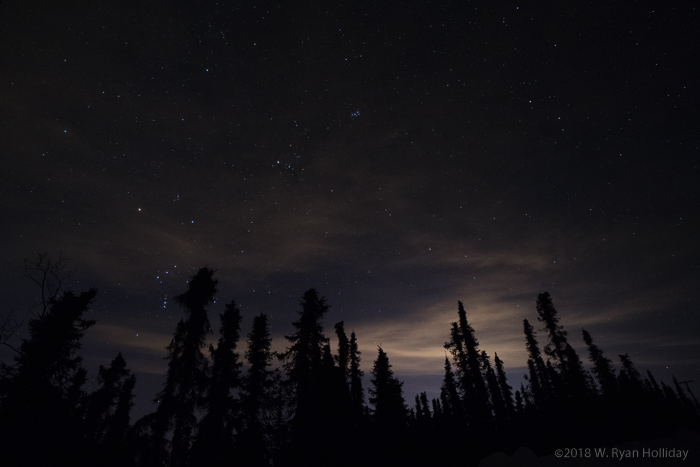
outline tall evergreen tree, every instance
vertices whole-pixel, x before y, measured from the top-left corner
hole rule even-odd
[[[458,301],[458,321],[452,323],[450,339],[444,346],[449,350],[453,356],[457,371],[458,380],[462,393],[466,415],[471,422],[483,426],[489,424],[491,420],[491,409],[488,391],[482,372],[481,354],[478,347],[479,346],[474,330],[467,320],[466,312],[461,301]]]
[[[335,324],[335,329],[338,340],[338,353],[337,358],[338,366],[341,372],[344,381],[347,381],[348,371],[349,373],[350,355],[350,343],[344,330],[344,322],[341,321]]]
[[[486,352],[482,350],[481,357],[484,376],[487,383],[491,405],[496,422],[501,428],[506,426],[508,421],[508,413],[505,401],[502,394],[495,371],[491,365],[490,360]]]
[[[652,393],[656,396],[657,400],[662,400],[664,396],[663,392],[652,373],[647,369],[647,381],[649,381],[649,388]]]
[[[415,412],[416,416],[415,421],[415,427],[418,431],[418,436],[423,437],[430,436],[431,433],[434,426],[433,419],[433,415],[431,411],[426,392],[421,392],[420,394],[415,396]]]
[[[152,427],[154,437],[150,452],[144,458],[145,463],[156,464],[170,452],[169,462],[170,466],[179,466],[188,464],[188,457],[197,424],[197,412],[205,408],[203,396],[208,390],[208,360],[203,353],[207,334],[211,331],[206,309],[214,300],[217,281],[213,279],[213,270],[202,267],[190,281],[186,292],[174,298],[184,309],[186,317],[178,322],[172,341],[168,346],[168,367],[164,388],[158,395],[156,401],[158,405]],[[167,449],[168,437],[171,449]]]
[[[523,322],[526,346],[528,354],[528,359],[527,363],[529,372],[529,380],[535,404],[540,407],[544,407],[547,403],[551,396],[551,392],[550,373],[542,356],[538,341],[533,327],[526,318]]]
[[[667,401],[667,406],[673,407],[675,410],[680,402],[677,395],[673,389],[668,385],[661,380],[661,386],[665,397]]]
[[[588,391],[587,382],[581,360],[573,348],[568,342],[567,333],[559,323],[560,318],[548,292],[538,294],[536,305],[538,316],[538,321],[544,325],[543,330],[548,333],[549,342],[544,349],[545,353],[554,363],[560,377],[554,379],[564,384],[559,388],[559,396],[581,398],[587,395]]]
[[[495,369],[499,388],[501,395],[506,407],[506,411],[509,418],[512,418],[514,414],[513,395],[512,387],[508,383],[503,362],[495,352],[494,357]]]
[[[579,356],[573,347],[568,342],[564,353],[567,361],[567,372],[564,376],[573,397],[582,401],[591,395],[595,393],[595,385],[589,373],[587,373]]]
[[[530,411],[536,408],[536,404],[534,400],[534,396],[532,394],[531,390],[530,390],[521,383],[519,391],[522,396],[522,399],[524,403],[524,408],[526,411]]]
[[[358,349],[357,341],[355,332],[353,331],[350,338],[349,351],[350,391],[351,415],[356,420],[362,417],[364,410],[364,394],[362,382],[362,378],[364,373],[360,368],[361,357],[361,353]]]
[[[329,438],[328,443],[339,444],[339,439],[344,437],[347,426],[350,405],[347,382],[343,375],[343,371],[336,364],[336,359],[332,353],[330,343],[326,342],[323,348],[323,358],[322,371],[319,382],[320,396],[319,402],[322,408],[323,417],[329,425],[324,432]]]
[[[442,384],[440,397],[444,414],[454,421],[463,421],[464,414],[462,401],[459,395],[453,371],[448,357],[446,355],[444,364],[445,373]]]
[[[112,453],[119,449],[125,438],[127,430],[130,424],[130,411],[133,405],[133,391],[136,382],[136,378],[127,367],[126,362],[120,352],[111,363],[109,368],[100,365],[98,372],[98,378],[99,388],[89,396],[85,419],[86,428],[91,437],[100,445],[108,444]]]
[[[324,355],[330,354],[325,349],[329,341],[323,332],[322,320],[329,308],[325,298],[320,297],[316,289],[309,289],[300,301],[301,309],[298,320],[292,323],[295,333],[285,336],[291,346],[280,356],[284,360],[289,382],[294,390],[295,400],[295,413],[292,425],[293,462],[310,465],[321,464],[323,455],[318,438],[326,438],[328,434],[327,426],[331,425],[326,404],[329,396],[323,392],[327,387],[328,369],[324,362]]]
[[[314,406],[317,396],[315,387],[322,373],[324,348],[329,339],[323,333],[322,319],[329,309],[325,298],[320,297],[315,289],[309,289],[304,295],[300,303],[302,308],[299,313],[299,319],[292,323],[295,331],[292,335],[285,336],[291,345],[282,356],[286,363],[285,364],[290,380],[294,385],[296,390],[298,410],[304,412]]]
[[[423,426],[425,421],[426,416],[425,415],[422,408],[421,403],[420,397],[417,393],[415,396],[415,403],[414,410],[416,417],[416,422],[417,422],[419,426]]]
[[[337,386],[333,383],[344,383],[340,378],[340,371],[336,364],[331,348],[330,343],[326,342],[323,347],[322,366],[323,371],[322,376],[324,384],[331,386]],[[337,387],[328,387],[327,389],[337,390]],[[340,385],[344,387],[345,383]]]
[[[514,395],[515,401],[515,410],[517,414],[521,414],[524,410],[524,403],[522,395],[520,390],[516,390]]]
[[[423,414],[428,418],[432,418],[432,414],[429,405],[426,392],[421,392],[420,397],[421,406]]]
[[[271,368],[273,357],[273,353],[271,349],[272,341],[268,325],[268,316],[262,313],[254,317],[252,328],[248,336],[248,349],[245,354],[249,367],[243,383],[241,394],[242,416],[244,425],[239,437],[239,455],[243,465],[257,466],[268,465],[278,449],[284,426],[284,422],[278,415],[278,406],[282,403],[278,398],[282,395],[277,392],[279,378],[277,371]]]
[[[589,350],[589,359],[593,366],[593,372],[604,396],[609,397],[613,395],[617,392],[617,382],[612,365],[612,361],[604,356],[603,351],[595,344],[589,332],[582,328],[583,339]]]
[[[694,408],[693,403],[687,395],[681,385],[674,375],[672,378],[678,397],[683,409],[689,414],[694,412],[695,406]]]
[[[240,388],[240,368],[239,355],[236,351],[240,335],[241,314],[234,301],[225,306],[225,312],[220,315],[221,326],[219,339],[216,348],[211,344],[209,348],[212,359],[210,381],[207,388],[205,403],[205,413],[199,424],[197,437],[192,449],[191,465],[229,465],[233,449],[233,442],[234,432],[241,432],[240,413],[240,403],[233,393]]]
[[[341,321],[335,324],[336,335],[338,339],[338,353],[336,359],[338,365],[334,370],[337,376],[334,378],[333,385],[331,389],[334,394],[337,413],[337,423],[343,426],[342,432],[351,428],[348,425],[348,417],[352,417],[352,401],[348,379],[350,370],[350,341],[347,336],[344,329],[344,322]]]
[[[545,393],[543,389],[533,360],[528,358],[527,362],[528,372],[525,376],[526,381],[528,381],[528,386],[530,394],[532,395],[534,404],[541,408],[545,407],[548,401]]]
[[[372,415],[374,420],[380,430],[387,429],[397,429],[406,425],[408,408],[407,410],[402,388],[403,383],[394,377],[392,366],[389,361],[388,357],[381,347],[378,347],[378,355],[371,372],[372,377],[370,381],[372,385],[369,390],[370,395],[369,402],[373,406]]]
[[[442,421],[443,415],[442,405],[441,404],[440,399],[434,397],[431,401],[433,415],[433,419],[437,421]]]
[[[9,378],[5,381],[6,387],[0,410],[0,445],[3,461],[9,465],[48,465],[67,457],[77,462],[82,456],[79,452],[85,394],[82,388],[86,380],[86,373],[79,352],[83,335],[96,322],[83,318],[98,292],[95,288],[77,295],[67,291],[59,297],[50,299],[46,308],[37,316],[28,322],[29,338],[22,341]]]
[[[559,323],[560,318],[548,292],[545,292],[538,295],[536,304],[536,308],[538,313],[538,321],[544,325],[544,329],[548,334],[549,338],[549,342],[544,349],[546,355],[554,360],[563,374],[566,370],[566,347],[568,343],[567,337],[567,333]]]
[[[636,369],[628,354],[621,354],[619,356],[622,367],[619,372],[618,380],[621,392],[626,393],[631,396],[638,396],[643,390],[643,382],[640,374]]]

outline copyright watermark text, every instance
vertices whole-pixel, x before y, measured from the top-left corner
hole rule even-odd
[[[651,459],[671,459],[686,460],[690,450],[685,450],[673,448],[656,448],[626,449],[614,448],[571,448],[557,449],[554,455],[558,458],[608,458],[621,460],[642,458]]]

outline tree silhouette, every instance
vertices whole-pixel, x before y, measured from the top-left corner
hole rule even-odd
[[[545,407],[552,396],[550,378],[551,373],[548,369],[541,354],[538,341],[533,327],[526,318],[523,322],[526,346],[528,354],[528,358],[527,362],[530,387],[535,404],[540,407]]]
[[[186,317],[178,322],[172,341],[168,346],[168,367],[164,388],[158,395],[156,401],[158,405],[153,422],[153,444],[150,448],[151,452],[144,458],[144,462],[154,464],[166,458],[171,466],[186,465],[197,422],[197,412],[205,408],[203,397],[207,390],[208,378],[208,360],[202,352],[205,347],[205,339],[210,330],[206,307],[214,301],[217,281],[213,279],[213,270],[202,267],[190,281],[186,292],[174,298],[184,309]]]
[[[491,365],[490,360],[486,352],[482,350],[481,358],[484,376],[488,386],[489,396],[496,422],[500,429],[505,427],[508,421],[508,414],[505,400],[503,398],[496,374]]]
[[[521,390],[516,390],[514,395],[515,401],[515,408],[516,414],[522,414],[524,411],[524,402],[523,398],[521,394]]]
[[[324,353],[328,364],[329,351],[325,350],[329,340],[323,333],[322,319],[329,309],[325,298],[320,297],[315,289],[309,289],[300,301],[301,309],[298,320],[292,323],[295,333],[285,336],[291,345],[281,356],[285,363],[288,379],[294,391],[295,401],[295,413],[292,425],[292,457],[294,462],[316,465],[323,462],[322,450],[326,448],[322,440],[327,437],[326,427],[330,425],[325,405],[329,396],[323,393],[323,388],[327,387],[328,372],[324,360]],[[329,361],[332,365],[332,356]]]
[[[495,368],[499,390],[506,407],[506,411],[508,418],[512,420],[515,412],[513,401],[513,395],[512,388],[508,383],[503,361],[498,356],[495,352],[494,357]]]
[[[322,319],[329,309],[325,298],[320,298],[316,289],[309,289],[304,295],[300,303],[302,307],[298,320],[292,323],[295,331],[292,335],[285,336],[291,345],[281,357],[285,360],[285,365],[290,381],[295,385],[298,409],[303,412],[314,406],[316,393],[314,386],[322,373],[324,348],[328,341],[323,332]]]
[[[662,400],[664,396],[663,391],[658,384],[655,378],[651,372],[647,369],[647,379],[649,382],[649,390],[653,393],[657,400]]]
[[[695,407],[693,402],[688,396],[685,391],[682,387],[680,382],[679,382],[674,375],[672,378],[674,385],[680,404],[680,411],[687,414],[692,414],[696,416],[698,415],[695,411],[696,407]]]
[[[254,317],[252,328],[248,336],[248,349],[245,354],[246,359],[249,365],[241,390],[241,403],[243,427],[239,435],[239,444],[238,453],[243,464],[251,466],[269,465],[269,461],[279,448],[281,433],[284,428],[282,421],[277,416],[281,402],[276,391],[279,387],[278,382],[278,373],[271,368],[273,353],[271,349],[272,340],[268,326],[268,316],[262,313]]]
[[[46,314],[52,303],[58,300],[64,288],[65,281],[75,273],[74,269],[69,267],[69,259],[60,251],[55,255],[48,253],[40,253],[33,259],[24,258],[24,265],[23,276],[35,284],[39,289],[39,295],[34,306],[30,309],[35,317],[40,317]],[[15,312],[12,310],[0,315],[0,344],[9,348],[16,354],[20,353],[14,345],[9,343],[10,339],[16,335],[23,324]],[[4,362],[0,362],[0,377],[7,375],[12,372],[12,368]]]
[[[554,376],[554,382],[557,388],[559,397],[565,397],[584,398],[588,392],[584,370],[581,360],[573,348],[568,342],[567,333],[559,323],[560,318],[549,293],[545,292],[538,295],[536,303],[536,307],[538,314],[538,321],[544,325],[543,330],[548,333],[549,342],[544,349],[546,355],[550,358],[559,374]]]
[[[339,347],[334,355],[321,323],[329,307],[313,288],[304,293],[287,351],[280,355],[285,372],[272,368],[272,342],[266,314],[254,317],[245,355],[249,367],[243,376],[239,354],[241,314],[233,301],[225,306],[217,343],[209,346],[210,359],[203,352],[210,329],[206,308],[213,302],[217,284],[210,269],[203,268],[190,280],[187,291],[176,298],[185,311],[167,348],[168,369],[156,410],[129,427],[135,381],[121,353],[107,367],[99,366],[96,391],[88,395],[84,390],[87,374],[79,354],[81,338],[95,322],[83,318],[96,294],[94,288],[77,296],[70,291],[56,295],[56,282],[41,285],[48,300],[29,323],[29,335],[17,348],[13,366],[4,364],[0,380],[0,442],[3,465],[43,465],[54,464],[123,466],[265,465],[320,466],[330,461],[339,466],[401,464],[414,465],[472,463],[494,450],[509,451],[522,444],[544,454],[573,440],[597,446],[667,434],[680,426],[697,429],[700,423],[696,402],[687,381],[658,382],[649,371],[643,379],[627,354],[621,354],[618,375],[586,329],[581,331],[593,369],[587,373],[567,337],[548,293],[538,295],[537,312],[549,340],[543,353],[529,320],[523,320],[528,370],[525,383],[514,394],[501,359],[494,352],[494,365],[480,347],[462,304],[458,301],[458,320],[451,324],[444,369],[439,398],[429,399],[425,391],[415,396],[415,406],[408,410],[402,388],[381,345],[370,374],[369,409],[364,404],[360,351],[354,331],[348,340],[342,320],[334,325]],[[52,273],[40,264],[37,278]],[[456,444],[460,449],[445,449]]]
[[[389,361],[388,357],[381,347],[378,347],[378,355],[371,372],[372,377],[370,381],[372,385],[369,390],[370,396],[369,401],[373,407],[372,414],[374,421],[380,430],[387,429],[396,429],[404,426],[407,420],[407,409],[402,389],[403,383],[394,377],[392,366]]]
[[[458,321],[452,323],[450,340],[443,346],[452,353],[457,372],[458,383],[462,392],[463,402],[468,422],[479,425],[483,428],[490,423],[492,416],[487,386],[482,374],[482,356],[479,350],[479,345],[473,328],[468,322],[463,304],[459,300],[458,305]]]
[[[454,374],[448,357],[446,355],[444,368],[445,372],[441,388],[441,392],[440,399],[442,403],[442,410],[445,416],[454,428],[459,423],[463,423],[464,419],[463,404],[458,392]]]
[[[51,304],[59,298],[64,288],[65,281],[75,274],[75,269],[69,266],[70,260],[63,252],[60,251],[56,254],[44,253],[40,253],[33,259],[24,259],[24,269],[23,276],[38,286],[40,293],[38,306],[40,310],[37,314],[40,316],[46,313]]]
[[[3,345],[9,348],[16,354],[18,351],[13,344],[10,344],[10,339],[15,336],[22,325],[22,323],[18,318],[14,310],[12,310],[4,314],[0,315],[0,345]],[[7,373],[10,369],[4,362],[0,362],[0,378]]]
[[[404,398],[402,389],[403,383],[394,377],[393,370],[388,357],[381,347],[378,347],[378,354],[371,371],[369,394],[369,402],[372,408],[371,413],[373,428],[370,455],[379,466],[389,462],[400,464],[406,464],[408,452],[407,445],[409,411]]]
[[[344,329],[344,322],[340,321],[334,325],[338,341],[338,352],[337,359],[338,367],[342,376],[343,381],[347,381],[350,361],[350,343]]]
[[[239,341],[241,314],[233,301],[225,306],[225,313],[220,315],[221,324],[219,340],[216,347],[210,344],[210,353],[212,357],[211,375],[207,390],[205,401],[206,412],[199,425],[197,437],[192,449],[192,458],[190,463],[194,465],[230,465],[230,457],[233,453],[233,440],[235,431],[241,432],[241,426],[239,418],[239,400],[234,396],[234,392],[240,388],[240,367],[239,356],[236,350]]]
[[[0,441],[4,458],[8,465],[45,465],[67,458],[81,459],[85,456],[79,452],[85,396],[83,389],[87,373],[82,364],[82,358],[78,353],[83,335],[96,322],[83,318],[97,293],[95,288],[77,295],[69,291],[50,299],[48,305],[28,323],[29,338],[22,341],[15,359],[15,365],[4,383],[5,390],[0,411],[1,426]],[[43,449],[35,449],[38,444]]]
[[[98,370],[98,378],[99,388],[89,396],[85,418],[85,430],[97,445],[99,454],[95,462],[101,465],[120,465],[126,462],[127,458],[125,440],[130,424],[130,411],[133,406],[134,390],[136,378],[127,367],[126,361],[120,352],[107,368],[101,365]]]
[[[636,369],[628,354],[621,354],[619,356],[622,367],[619,373],[618,380],[622,391],[628,394],[640,395],[644,389],[640,373]]]
[[[565,352],[568,342],[567,337],[567,333],[559,323],[560,318],[557,311],[552,302],[550,294],[547,291],[538,295],[536,303],[536,307],[538,314],[538,321],[544,325],[544,330],[548,333],[549,339],[549,343],[544,347],[545,354],[554,360],[562,372],[566,372],[566,361]]]
[[[612,361],[604,356],[603,352],[598,346],[594,344],[593,339],[587,330],[582,329],[583,339],[589,350],[589,359],[593,365],[592,370],[596,377],[603,396],[611,397],[617,393],[617,382],[612,365]]]
[[[349,349],[350,375],[350,393],[351,413],[354,420],[359,420],[364,415],[364,394],[362,380],[364,373],[360,368],[361,356],[361,352],[359,351],[355,332],[353,331],[351,334]]]

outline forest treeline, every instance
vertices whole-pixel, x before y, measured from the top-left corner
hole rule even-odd
[[[363,360],[354,331],[348,336],[342,321],[333,326],[338,345],[333,350],[322,323],[329,306],[314,288],[305,292],[284,353],[274,353],[266,314],[255,315],[249,335],[241,336],[241,313],[232,300],[217,317],[218,340],[207,346],[207,339],[213,332],[208,311],[218,288],[211,269],[203,268],[189,281],[187,291],[174,298],[185,311],[166,350],[168,366],[162,389],[155,397],[155,411],[133,422],[130,417],[136,380],[120,353],[107,367],[99,366],[97,390],[86,392],[87,373],[80,357],[81,337],[95,322],[84,317],[96,295],[94,288],[78,294],[42,288],[42,308],[28,324],[28,337],[16,348],[14,362],[0,365],[0,440],[3,465],[205,466],[428,465],[452,462],[470,466],[493,451],[510,452],[523,445],[542,455],[562,446],[600,446],[668,434],[680,427],[698,429],[698,403],[675,377],[672,386],[638,372],[628,355],[620,355],[618,366],[606,357],[587,331],[582,331],[591,369],[587,369],[571,344],[548,292],[537,295],[537,328],[527,320],[523,321],[524,342],[528,355],[525,383],[514,389],[509,383],[501,358],[482,351],[462,303],[458,301],[456,319],[446,331],[444,376],[439,397],[429,400],[425,392],[407,404],[401,383],[394,375],[387,353],[380,346],[370,368],[369,388],[363,388]],[[4,328],[2,344],[11,346]]]

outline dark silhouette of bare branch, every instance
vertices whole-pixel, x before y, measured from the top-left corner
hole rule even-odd
[[[36,284],[40,288],[42,309],[38,316],[42,316],[46,313],[51,301],[57,298],[63,289],[66,280],[75,273],[75,269],[69,267],[69,259],[63,252],[59,251],[54,258],[50,253],[38,253],[34,259],[24,259],[24,276]]]
[[[11,349],[18,354],[18,350],[8,342],[11,337],[15,335],[23,323],[18,318],[14,310],[5,315],[0,315],[0,344],[6,346]]]

